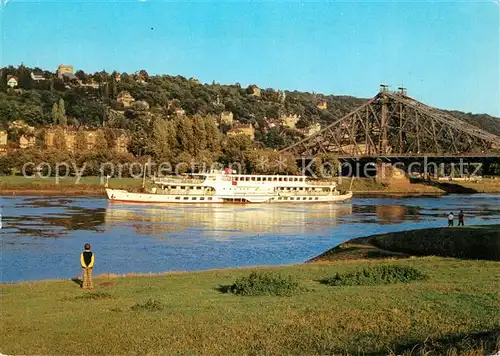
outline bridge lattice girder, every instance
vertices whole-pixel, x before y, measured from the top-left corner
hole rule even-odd
[[[403,94],[385,92],[383,91],[353,111],[339,119],[317,133],[298,142],[280,151],[289,152],[299,157],[312,157],[324,153],[330,153],[340,156],[352,157],[398,155],[402,156],[445,155],[453,156],[474,154],[483,155],[496,148],[500,148],[500,137],[480,129],[439,110],[421,103]]]

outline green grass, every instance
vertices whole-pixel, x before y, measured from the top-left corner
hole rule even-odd
[[[43,178],[26,178],[22,176],[0,176],[0,191],[7,192],[19,192],[23,190],[29,190],[38,191],[42,194],[48,192],[60,192],[76,194],[84,194],[88,193],[99,194],[104,194],[104,185],[100,177],[82,177],[78,182],[75,177],[61,178],[57,182],[55,177]],[[118,179],[109,179],[109,188],[137,190],[142,186],[142,180],[131,178],[122,178]]]
[[[47,281],[0,285],[0,352],[6,354],[148,354],[153,355],[178,354],[253,354],[359,354],[364,353],[387,354],[393,351],[398,354],[408,352],[416,345],[415,352],[433,349],[438,355],[454,349],[463,355],[481,348],[492,352],[497,340],[496,328],[500,323],[500,266],[498,262],[462,260],[436,257],[400,259],[396,265],[418,269],[428,279],[404,283],[362,286],[331,287],[317,282],[337,273],[353,273],[363,268],[394,265],[394,261],[342,261],[271,268],[219,270],[201,272],[119,277],[103,276],[95,278],[96,293],[108,293],[108,298],[74,298],[88,295],[70,280]],[[238,278],[247,277],[253,270],[290,276],[306,289],[290,296],[242,296],[220,292],[219,286],[233,284]],[[474,345],[467,340],[477,340]]]
[[[161,311],[165,308],[164,303],[159,300],[152,299],[150,298],[144,303],[137,303],[130,308],[131,310],[138,311]]]
[[[365,286],[384,284],[403,283],[408,283],[413,281],[426,279],[426,276],[417,269],[410,266],[386,265],[384,266],[380,266],[364,268],[357,271],[346,273],[337,273],[333,276],[322,280],[321,283],[333,286],[354,286],[358,285]]]

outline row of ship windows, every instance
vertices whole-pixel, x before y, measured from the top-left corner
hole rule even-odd
[[[208,200],[212,200],[212,197],[192,197],[184,196],[183,198],[182,196],[182,200],[198,200],[202,201],[206,199],[205,198]],[[181,198],[180,196],[176,196],[175,199],[176,200],[181,200]]]
[[[278,197],[278,200],[319,200],[319,198],[317,197],[285,197]]]
[[[281,181],[296,182],[302,182],[306,179],[302,177],[241,177],[237,176],[235,177],[231,177],[231,179],[238,181],[270,181],[277,182],[275,181],[283,182]]]
[[[302,190],[309,191],[329,191],[330,189],[329,187],[319,188],[314,188],[306,187],[308,188],[300,187],[279,187],[275,189],[279,190],[292,191],[292,190],[297,191],[295,190],[304,191]]]
[[[187,189],[198,190],[202,190],[204,187],[208,191],[212,190],[211,191],[215,190],[211,187],[195,186],[162,186],[162,188],[163,190],[168,189],[180,189],[182,190]]]

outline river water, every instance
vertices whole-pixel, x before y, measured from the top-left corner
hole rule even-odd
[[[90,242],[96,257],[95,273],[143,273],[179,270],[198,270],[215,268],[300,263],[350,238],[400,230],[445,226],[447,214],[452,210],[456,215],[461,208],[466,213],[466,224],[489,224],[500,223],[500,195],[451,195],[432,197],[389,198],[367,197],[355,197],[351,202],[340,204],[279,205],[164,205],[150,206],[110,202],[100,197],[51,197],[29,196],[20,197],[0,196],[2,227],[0,231],[1,254],[0,267],[0,282],[74,277],[80,274],[79,255],[85,242]]]

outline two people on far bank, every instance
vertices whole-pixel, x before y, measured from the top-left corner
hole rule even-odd
[[[456,226],[464,226],[464,215],[463,210],[460,210],[459,214],[458,215],[458,225]],[[450,212],[449,216],[448,214],[448,225],[449,227],[453,227],[454,225],[454,216],[453,212]]]
[[[82,269],[82,283],[81,287],[84,289],[93,289],[93,282],[92,278],[93,268],[95,261],[95,256],[91,250],[91,246],[88,242],[84,246],[85,250],[81,253],[80,258],[80,262]]]

